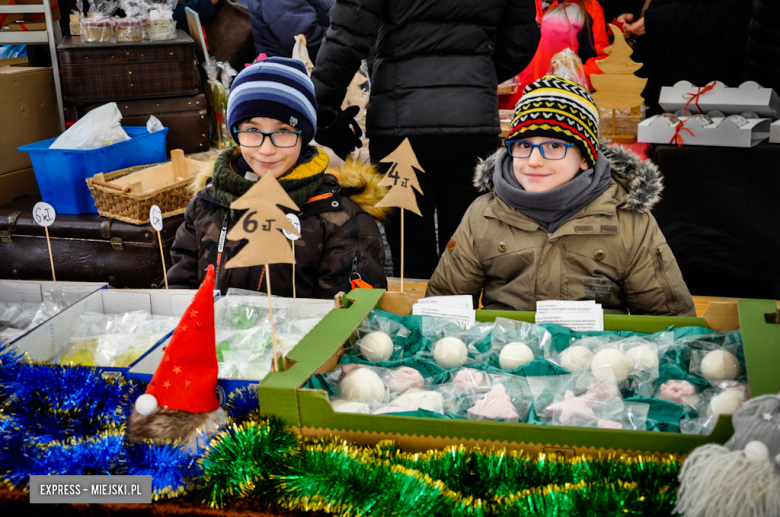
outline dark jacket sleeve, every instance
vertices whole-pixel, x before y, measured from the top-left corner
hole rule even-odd
[[[731,31],[740,24],[745,25],[749,23],[751,8],[751,0],[718,0],[709,2],[675,2],[663,5],[652,6],[645,12],[645,22],[646,32],[653,36],[666,36],[673,37],[682,34],[697,36],[718,36]]]
[[[303,34],[307,39],[307,45],[318,44],[325,35],[326,27],[318,24],[319,14],[313,5],[305,0],[275,0],[262,2],[262,13],[267,29],[272,31],[282,46],[282,55],[291,57],[296,35]]]
[[[493,57],[498,83],[508,80],[522,71],[531,61],[535,54],[541,35],[539,27],[536,21],[536,13],[535,2],[531,0],[510,0],[507,4],[498,29],[495,51]]]
[[[314,293],[314,298],[329,298],[341,291],[351,291],[350,281],[353,269],[353,261],[357,261],[355,269],[361,279],[376,288],[387,289],[387,280],[384,273],[384,249],[376,222],[367,214],[362,212],[349,220],[336,232],[330,235],[324,243],[320,261],[319,280]]]
[[[175,288],[193,289],[199,287],[198,270],[199,248],[193,221],[193,213],[196,209],[198,202],[196,197],[190,201],[185,213],[185,219],[178,229],[170,251],[173,265],[167,272],[169,288]]]
[[[385,0],[337,0],[330,13],[330,27],[325,38],[320,47],[312,76],[319,107],[327,107],[338,110],[341,106],[348,86],[360,66],[361,60],[369,55],[370,50],[374,46],[380,23],[380,15]]]

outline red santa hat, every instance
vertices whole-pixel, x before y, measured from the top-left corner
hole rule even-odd
[[[215,337],[214,306],[213,292],[214,288],[214,267],[209,265],[205,279],[180,321],[165,351],[164,356],[144,394],[136,400],[136,410],[143,416],[151,414],[158,405],[167,409],[184,411],[192,413],[202,413],[214,411],[220,407],[215,391],[218,373]]]

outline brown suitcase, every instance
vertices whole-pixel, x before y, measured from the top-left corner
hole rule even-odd
[[[153,97],[195,95],[198,91],[198,75],[196,66],[194,41],[184,31],[178,30],[176,39],[168,41],[146,41],[135,43],[82,43],[79,36],[66,36],[58,47],[61,66],[63,99],[70,102],[86,102]]]
[[[186,153],[196,153],[206,151],[210,149],[207,107],[207,102],[204,93],[193,96],[118,101],[117,105],[122,115],[122,124],[126,126],[145,126],[150,116],[153,115],[160,120],[165,127],[169,128],[166,138],[166,146],[168,153],[173,149],[181,149]],[[105,104],[103,103],[85,105],[84,114]]]
[[[111,287],[124,288],[154,288],[164,285],[162,264],[157,232],[148,224],[139,226],[99,216],[95,214],[59,215],[49,229],[56,280],[108,282]],[[35,223],[32,216],[32,208],[39,199],[32,198],[19,201],[0,207],[0,278],[13,279],[51,279],[51,270],[44,228]],[[177,229],[183,221],[184,215],[164,219],[161,233],[167,268],[171,266],[170,251]]]

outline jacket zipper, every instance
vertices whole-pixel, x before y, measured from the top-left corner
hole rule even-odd
[[[657,252],[661,274],[668,287],[671,294],[673,305],[674,303],[674,310],[678,310],[678,302],[676,293],[670,280],[669,280],[664,267],[663,261],[663,257],[661,247],[657,248]]]
[[[345,280],[344,287],[344,292],[350,292],[352,285],[352,281],[354,277],[361,278],[361,277],[358,271],[358,265],[362,254],[359,250],[352,250],[350,253],[349,259],[351,263],[351,269],[350,273]]]

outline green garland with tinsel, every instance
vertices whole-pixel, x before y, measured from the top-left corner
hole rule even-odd
[[[485,517],[495,515],[573,516],[612,515],[672,515],[682,460],[672,455],[659,458],[615,456],[566,458],[542,455],[534,457],[511,451],[456,446],[424,453],[407,453],[388,441],[365,447],[334,438],[306,439],[290,430],[280,418],[259,414],[256,393],[246,388],[232,393],[224,407],[228,417],[222,428],[206,438],[206,447],[193,454],[175,442],[155,440],[124,443],[125,421],[132,403],[143,390],[143,384],[101,376],[96,369],[36,364],[0,345],[0,485],[26,490],[30,474],[152,474],[154,500],[197,494],[211,507],[220,508],[247,497],[266,507],[303,511],[323,511],[349,516],[464,516]]]

